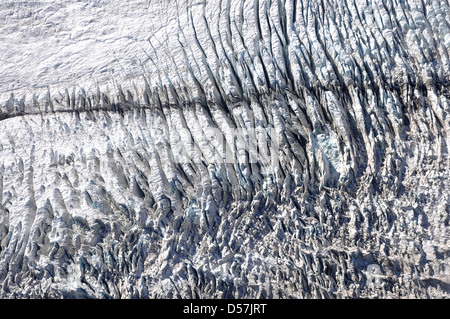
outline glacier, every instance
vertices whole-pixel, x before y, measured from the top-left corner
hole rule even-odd
[[[450,297],[449,230],[450,194],[449,119],[450,81],[450,8],[447,0],[190,0],[68,1],[5,1],[0,4],[0,206],[0,298],[386,298],[446,298]]]

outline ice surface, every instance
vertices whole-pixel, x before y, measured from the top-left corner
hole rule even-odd
[[[0,244],[0,296],[8,298],[89,298],[192,298],[336,298],[389,297],[448,298],[449,294],[449,134],[449,6],[445,0],[403,1],[377,0],[367,1],[263,0],[197,1],[108,1],[0,2]]]

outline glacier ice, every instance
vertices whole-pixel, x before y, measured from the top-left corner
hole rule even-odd
[[[450,179],[449,139],[450,129],[449,4],[446,0],[402,1],[386,0],[352,1],[322,0],[134,1],[65,1],[55,2],[6,2],[0,6],[0,69],[3,75],[0,84],[0,298],[449,298],[450,289],[449,245]]]

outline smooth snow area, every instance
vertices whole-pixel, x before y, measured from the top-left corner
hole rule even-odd
[[[75,1],[0,1],[0,66],[0,95],[2,101],[13,92],[17,94],[40,91],[47,88],[93,87],[97,84],[120,82],[143,74],[148,57],[144,51],[150,51],[149,37],[155,35],[164,40],[166,30],[170,31],[170,24],[176,25],[174,20],[168,21],[168,14],[160,15],[166,12],[170,1],[152,1],[144,0],[120,1],[116,0],[100,1]],[[169,28],[162,30],[163,25]]]

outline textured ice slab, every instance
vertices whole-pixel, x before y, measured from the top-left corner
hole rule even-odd
[[[233,0],[227,1],[131,1],[119,8],[116,1],[39,2],[32,5],[2,4],[1,69],[0,142],[0,296],[9,298],[52,297],[144,298],[149,297],[237,297],[296,298],[401,297],[440,298],[449,296],[449,132],[449,7],[447,1],[306,1]]]

